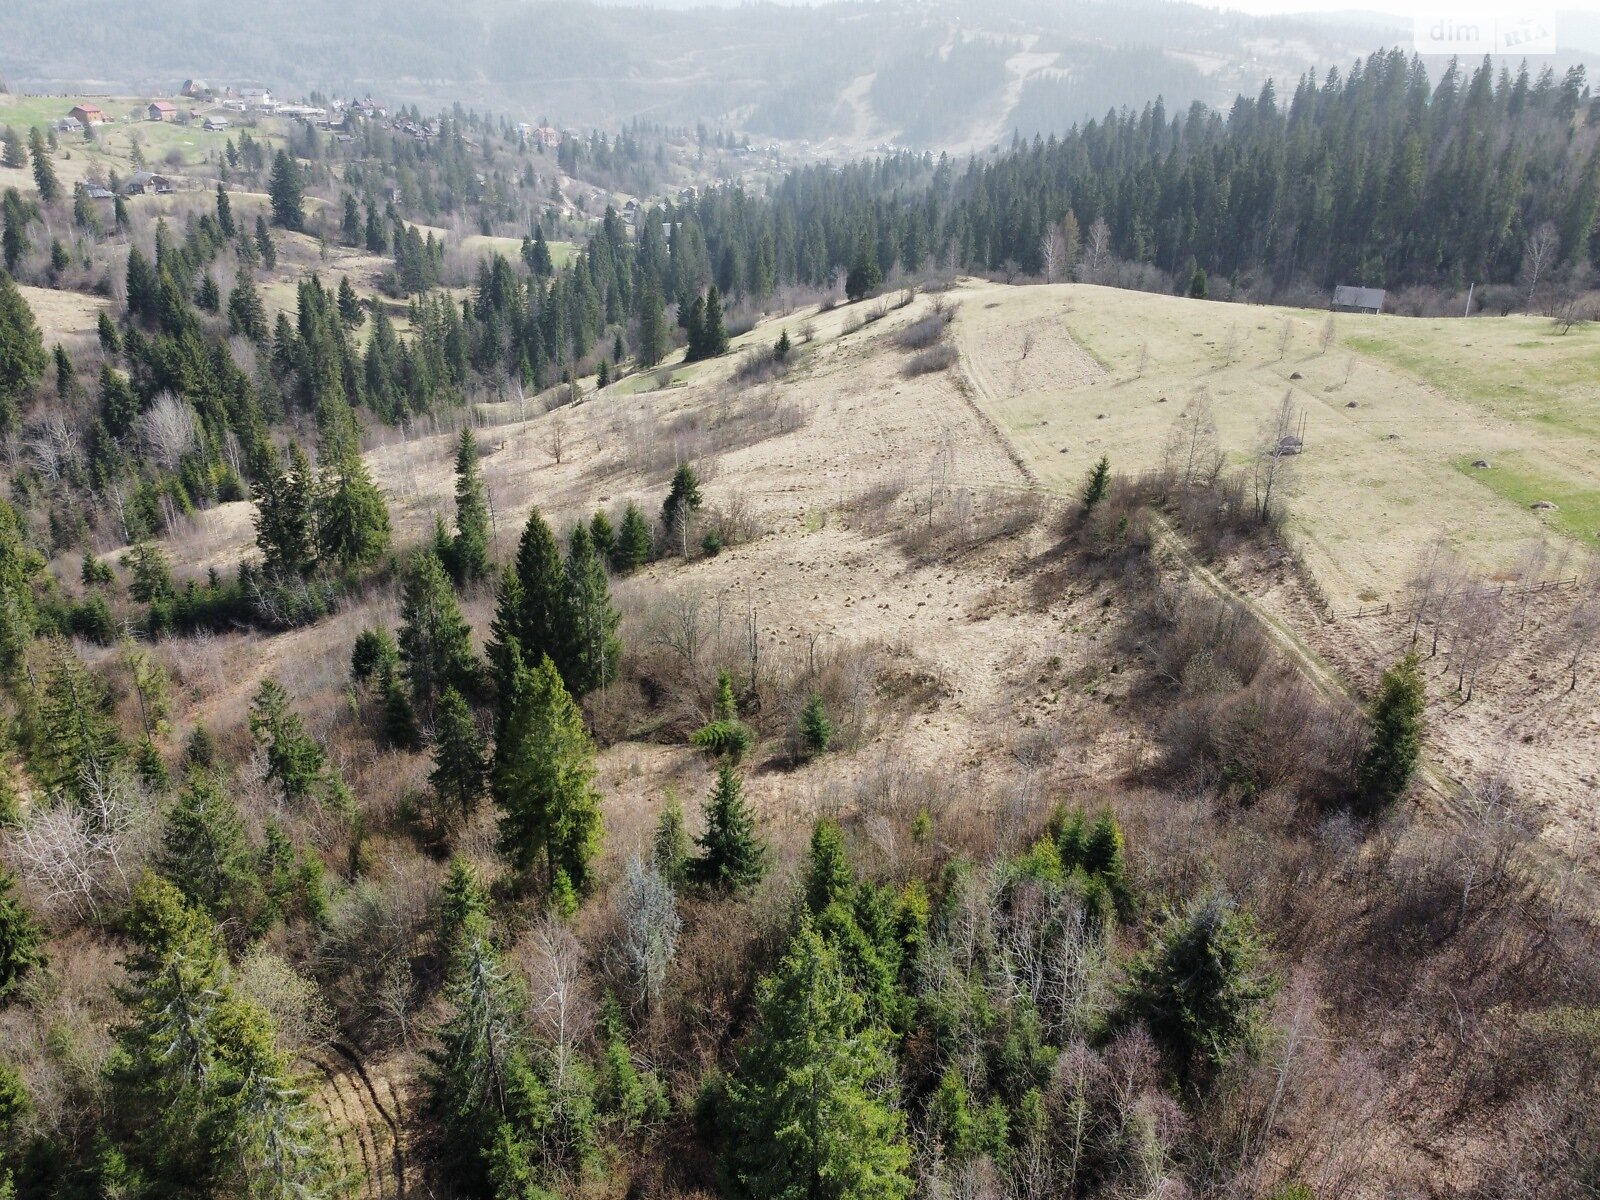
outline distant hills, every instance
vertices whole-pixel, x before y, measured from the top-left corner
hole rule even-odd
[[[457,102],[527,119],[541,116],[569,127],[615,126],[635,118],[670,125],[706,124],[768,137],[811,140],[848,154],[886,143],[959,151],[1069,126],[1076,121],[1162,96],[1170,113],[1196,99],[1223,106],[1273,75],[1283,84],[1316,63],[1342,63],[1397,40],[1398,28],[1378,17],[1257,18],[1162,0],[997,3],[974,0],[844,2],[815,7],[761,3],[695,9],[516,0],[272,0],[124,0],[111,10],[96,0],[7,0],[6,37],[0,41],[0,76],[16,90],[161,93],[188,77],[266,82],[282,93],[354,88],[423,107]]]

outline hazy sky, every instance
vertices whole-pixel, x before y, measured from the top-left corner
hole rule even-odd
[[[1553,3],[1529,3],[1525,0],[1463,0],[1455,4],[1447,0],[1221,0],[1209,0],[1209,7],[1230,8],[1261,15],[1305,12],[1374,11],[1409,18],[1421,12],[1431,15],[1450,11],[1515,13],[1526,8],[1566,10],[1600,14],[1600,0],[1569,0]]]

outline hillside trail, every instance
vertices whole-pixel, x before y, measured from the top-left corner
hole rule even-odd
[[[1360,704],[1363,699],[1357,689],[1307,643],[1291,626],[1254,596],[1235,585],[1200,560],[1181,533],[1161,513],[1151,513],[1157,545],[1189,577],[1217,597],[1239,605],[1252,614],[1271,642],[1319,693],[1332,701]],[[1600,884],[1568,856],[1536,840],[1524,846],[1531,881],[1551,880],[1578,911],[1600,912]],[[1466,799],[1469,789],[1437,764],[1424,758],[1418,769],[1419,793],[1415,802],[1421,807],[1430,806],[1453,824],[1465,825],[1474,819]],[[973,406],[987,430],[1009,447],[1011,456],[1026,472],[1030,485],[1061,493],[1061,489],[1042,484],[1002,425],[992,417],[989,406],[997,402],[994,387],[964,346],[960,356],[961,371],[973,394]]]

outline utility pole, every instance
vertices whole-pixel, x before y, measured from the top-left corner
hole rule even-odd
[[[1475,288],[1475,281],[1469,285],[1469,290],[1464,313],[1464,317],[1470,317],[1473,293]]]

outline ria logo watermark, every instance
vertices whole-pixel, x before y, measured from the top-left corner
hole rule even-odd
[[[1552,55],[1556,53],[1554,12],[1519,12],[1455,9],[1420,13],[1415,17],[1414,32],[1415,51],[1422,54],[1458,56],[1504,55],[1509,56]]]

